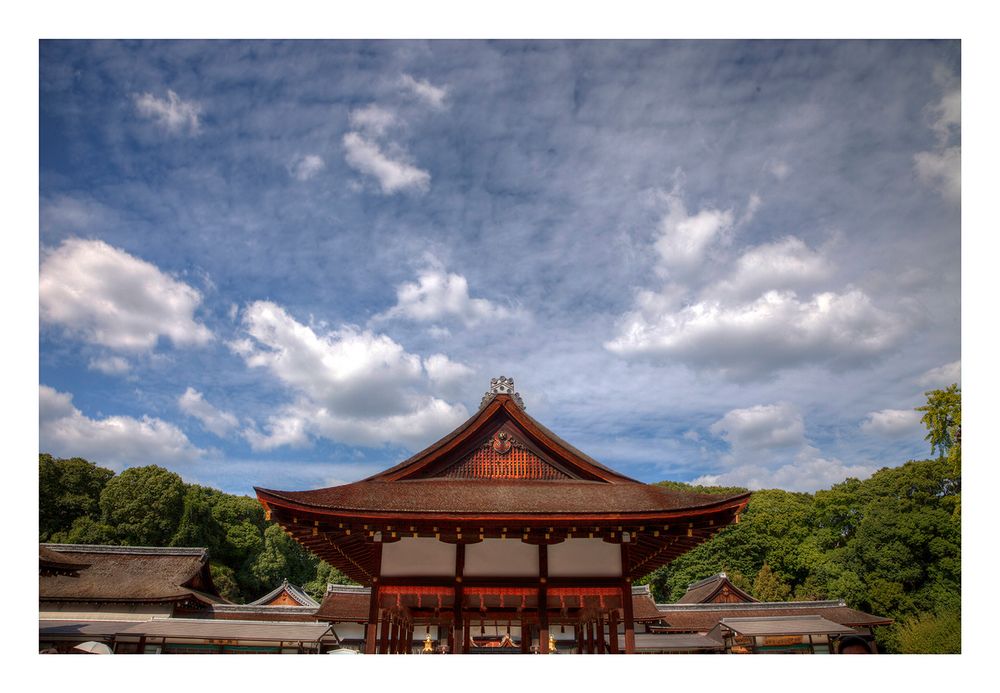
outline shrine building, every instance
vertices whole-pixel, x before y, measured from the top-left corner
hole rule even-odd
[[[410,653],[414,639],[425,642],[425,650],[458,653],[483,650],[483,634],[499,635],[497,650],[546,653],[558,650],[556,641],[568,641],[576,652],[634,653],[636,645],[632,582],[699,545],[739,517],[751,494],[723,495],[676,491],[641,483],[607,467],[568,444],[527,414],[511,378],[494,378],[476,413],[453,432],[397,465],[359,482],[317,490],[287,491],[255,488],[265,513],[307,549],[367,588],[362,640],[365,653]]]

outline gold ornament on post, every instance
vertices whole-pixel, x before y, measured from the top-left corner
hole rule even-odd
[[[548,648],[550,653],[556,652],[556,642],[553,635],[551,633],[549,636]]]
[[[433,654],[433,642],[430,635],[429,630],[423,643],[423,648],[422,652],[425,654]]]

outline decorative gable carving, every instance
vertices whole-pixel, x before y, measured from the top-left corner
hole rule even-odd
[[[437,476],[445,478],[470,479],[516,479],[543,480],[566,479],[571,478],[567,474],[546,462],[506,431],[499,431],[462,459],[441,471]]]

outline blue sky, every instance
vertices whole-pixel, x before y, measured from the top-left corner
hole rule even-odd
[[[452,429],[474,412],[491,376],[512,375],[532,415],[599,460],[645,481],[668,479],[812,490],[930,454],[914,410],[927,390],[960,380],[960,45],[950,41],[246,42],[54,42],[40,46],[40,450],[62,456],[79,455],[116,469],[158,463],[193,481],[244,494],[252,485],[306,489],[354,480],[390,465]]]

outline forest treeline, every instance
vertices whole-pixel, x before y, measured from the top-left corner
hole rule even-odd
[[[935,458],[882,469],[866,480],[851,479],[812,494],[765,489],[754,493],[739,523],[724,528],[716,537],[646,577],[658,602],[676,601],[691,582],[725,571],[734,583],[762,601],[844,599],[849,606],[896,620],[893,626],[876,631],[883,652],[960,652],[961,566],[961,406],[958,386],[929,392],[923,418]],[[208,547],[213,579],[223,596],[238,603],[256,599],[287,579],[321,599],[327,583],[350,583],[346,576],[301,548],[276,525],[265,520],[263,509],[255,499],[184,482],[179,475],[157,466],[131,467],[118,474],[79,458],[59,459],[40,454],[40,542],[64,543]],[[676,482],[660,482],[664,487],[719,493],[740,492],[743,488],[703,487]]]
[[[118,545],[208,547],[212,578],[223,597],[238,603],[251,601],[270,591],[286,578],[320,600],[328,583],[350,583],[346,576],[302,548],[277,525],[266,520],[262,506],[252,497],[229,494],[204,486],[186,483],[175,473],[155,465],[129,468],[118,474],[80,458],[57,459],[46,453],[39,456],[40,470],[40,538],[41,542]]]

